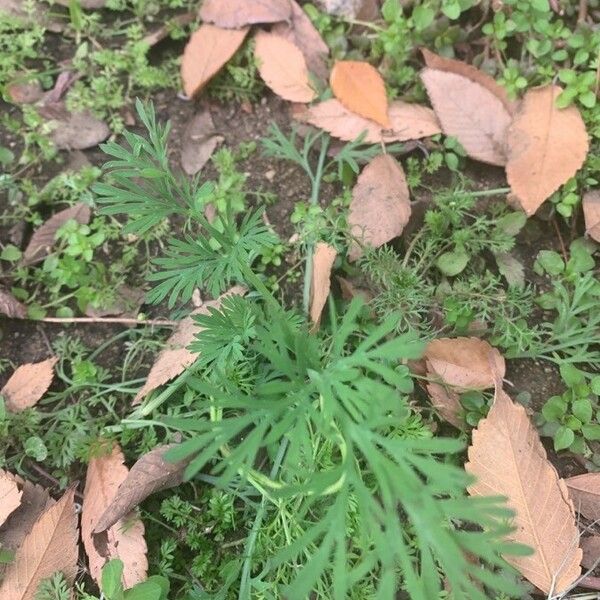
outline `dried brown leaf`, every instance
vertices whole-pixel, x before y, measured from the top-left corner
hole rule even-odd
[[[197,356],[186,348],[194,339],[195,335],[201,331],[193,319],[193,315],[200,314],[209,314],[209,307],[218,308],[224,297],[233,294],[245,294],[243,287],[236,286],[221,296],[216,300],[205,303],[180,322],[177,328],[167,341],[164,349],[160,352],[149,373],[145,383],[134,398],[133,404],[139,404],[146,395],[160,386],[166,383],[181,373],[196,360]]]
[[[50,137],[57,149],[81,150],[93,147],[107,139],[110,134],[110,130],[107,124],[94,116],[88,111],[72,112],[68,111],[63,102],[41,106],[37,111],[48,120],[48,125],[52,130]]]
[[[200,10],[200,16],[203,21],[215,24],[220,27],[237,29],[247,25],[263,23],[273,23],[281,21],[289,21],[291,17],[291,6],[288,0],[204,0]]]
[[[25,318],[27,314],[27,308],[10,293],[0,288],[0,313],[10,318]]]
[[[387,129],[392,125],[388,116],[388,101],[384,82],[380,73],[371,64],[361,61],[337,61],[334,65],[330,77],[330,83],[334,96],[349,110],[363,117],[374,121]]]
[[[441,338],[433,340],[427,345],[424,355],[427,361],[429,374],[440,378],[445,384],[461,390],[476,389],[486,389],[494,386],[497,378],[503,379],[505,372],[505,361],[501,354],[487,342],[478,338],[457,337],[459,338]]]
[[[426,67],[421,73],[421,78],[426,88],[433,107],[445,134],[456,137],[470,157],[490,164],[502,166],[506,163],[506,133],[511,121],[511,115],[499,98],[485,87],[466,77],[455,73]]]
[[[337,253],[333,247],[324,242],[320,242],[316,244],[313,256],[313,264],[311,284],[310,317],[313,324],[312,329],[314,331],[318,329],[322,312],[327,300],[329,294],[331,282],[331,272]]]
[[[495,401],[488,415],[473,432],[472,444],[468,451],[469,462],[465,466],[466,470],[478,480],[468,488],[472,496],[505,496],[508,500],[508,506],[515,511],[514,531],[508,535],[508,539],[534,548],[534,554],[527,556],[505,556],[506,560],[531,582],[545,593],[558,593],[564,591],[579,577],[582,552],[578,547],[578,532],[572,503],[569,499],[567,487],[547,458],[546,453],[535,428],[528,418],[522,405],[513,402],[505,392],[498,388]]]
[[[36,363],[29,363],[19,366],[11,376],[0,392],[5,399],[7,411],[15,412],[20,412],[35,405],[40,400],[51,384],[54,376],[53,368],[58,359],[56,357],[52,357],[43,361]]]
[[[22,493],[19,489],[16,481],[13,476],[0,469],[0,527],[4,524],[8,518],[19,506],[21,502]]]
[[[577,108],[573,106],[562,109],[556,108],[556,98],[562,91],[560,87],[552,85],[529,89],[525,95],[509,129],[507,137],[508,159],[506,166],[507,178],[513,192],[520,201],[527,215],[533,215],[541,204],[580,169],[587,155],[589,144],[584,122]]]
[[[50,251],[54,244],[57,231],[61,227],[68,221],[72,219],[81,224],[87,224],[91,216],[91,210],[89,206],[80,202],[53,215],[34,232],[28,245],[23,254],[22,264],[29,265],[43,259]]]
[[[588,473],[568,478],[565,481],[569,490],[570,497],[572,498],[575,510],[591,521],[600,520],[600,473]]]
[[[600,557],[600,535],[593,535],[581,539],[580,546],[583,554],[581,564],[585,569],[594,569],[598,564]]]
[[[146,579],[148,564],[146,553],[147,549],[144,537],[144,525],[137,516],[123,517],[107,530],[105,552],[100,554],[94,544],[93,531],[98,520],[110,506],[120,486],[130,473],[124,463],[124,456],[116,443],[110,448],[106,448],[97,456],[91,459],[88,466],[81,519],[81,531],[82,539],[88,558],[90,573],[94,580],[100,584],[101,570],[107,560],[120,559],[123,563],[123,583],[125,588],[129,588]]]
[[[196,175],[204,166],[210,158],[217,147],[224,140],[223,136],[217,134],[209,109],[205,109],[195,115],[183,133],[181,153],[181,164],[184,171],[191,176]]]
[[[34,596],[41,581],[60,571],[69,582],[73,581],[77,573],[78,539],[77,515],[74,502],[75,487],[71,487],[58,502],[42,513],[16,553],[14,562],[8,566],[0,590],[0,597],[4,600],[34,600]]]
[[[408,221],[411,213],[408,185],[402,167],[391,155],[382,154],[375,157],[362,171],[353,190],[348,219],[352,234],[357,240],[349,250],[349,260],[356,260],[362,253],[362,245],[368,245],[376,248],[400,235]]]
[[[169,445],[158,446],[138,459],[118,488],[111,501],[100,516],[96,520],[93,533],[98,534],[112,527],[121,519],[127,515],[145,499],[156,492],[182,484],[184,471],[189,459],[175,463],[169,462],[165,459],[165,454],[178,445],[175,444]]]
[[[205,23],[193,33],[184,50],[181,65],[181,75],[186,96],[191,97],[198,94],[204,87],[232,57],[242,44],[248,32],[249,28],[234,30],[225,29]]]
[[[459,429],[464,429],[465,424],[461,414],[463,410],[460,402],[458,393],[438,383],[430,382],[425,386],[430,397],[431,403],[440,416]]]
[[[350,111],[338,99],[329,99],[311,107],[301,115],[301,119],[328,132],[333,136],[344,141],[352,141],[359,137],[362,133],[366,133],[364,142],[374,144],[413,140],[438,134],[441,130],[435,114],[430,108],[415,104],[411,104],[400,101],[394,101],[389,105],[388,114],[390,122],[390,129],[384,129],[377,123],[369,119],[364,118]]]
[[[598,242],[600,242],[600,190],[590,190],[584,194],[582,201],[585,223],[586,233],[593,239]]]
[[[272,32],[283,37],[298,47],[304,56],[307,65],[310,71],[320,79],[324,81],[328,78],[328,69],[326,60],[329,53],[329,49],[310,19],[304,11],[295,0],[289,0],[291,7],[291,19],[287,22],[276,23],[272,28]]]
[[[260,75],[271,90],[284,99],[294,102],[308,103],[315,98],[316,92],[311,88],[306,62],[302,53],[299,48],[285,38],[276,34],[263,31],[258,31],[255,36],[255,57],[257,61]]]
[[[12,82],[7,84],[5,89],[8,101],[17,104],[32,104],[39,101],[43,96],[43,91],[39,79],[29,79],[24,76],[15,78]]]

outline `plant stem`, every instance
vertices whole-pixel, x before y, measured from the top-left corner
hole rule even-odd
[[[468,195],[474,197],[482,197],[491,196],[509,193],[511,190],[511,188],[498,188],[489,190],[484,190],[477,192],[468,192]]]

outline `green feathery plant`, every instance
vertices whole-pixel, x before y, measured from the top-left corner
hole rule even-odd
[[[329,590],[325,598],[344,600],[366,577],[375,582],[373,598],[391,600],[401,588],[415,600],[437,599],[447,581],[456,600],[485,600],[486,589],[519,593],[499,571],[507,566],[500,554],[519,554],[524,548],[503,541],[510,513],[497,498],[469,498],[465,491],[470,479],[463,469],[451,464],[451,457],[465,448],[460,440],[436,438],[414,439],[398,434],[410,411],[408,397],[414,385],[405,361],[420,357],[423,345],[412,332],[396,337],[397,317],[391,316],[366,334],[358,325],[361,301],[354,301],[340,318],[332,309],[331,331],[311,336],[305,319],[281,306],[250,267],[258,246],[269,241],[257,214],[250,214],[239,225],[232,219],[218,227],[209,224],[193,204],[197,193],[209,193],[210,185],[186,184],[172,174],[166,160],[165,131],[156,124],[152,108],[138,104],[138,110],[149,132],[150,142],[128,133],[129,151],[110,143],[104,149],[121,160],[107,164],[107,175],[114,183],[99,187],[104,212],[128,214],[127,230],[134,232],[149,225],[157,208],[163,216],[180,213],[186,218],[187,241],[170,240],[165,258],[157,259],[155,281],[162,281],[150,297],[156,302],[170,294],[170,303],[189,298],[195,284],[220,293],[234,280],[254,289],[252,296],[225,298],[221,307],[196,318],[203,329],[191,347],[200,357],[186,381],[192,409],[187,416],[156,415],[151,423],[183,433],[185,440],[168,455],[171,460],[189,459],[185,477],[199,477],[224,489],[247,488],[260,501],[252,504],[256,514],[233,578],[229,572],[219,597],[229,597],[227,590],[236,585],[239,600],[257,597],[267,580],[275,585],[278,597],[309,598],[316,588]],[[290,502],[294,507],[294,526],[285,531],[285,542],[265,560],[258,562],[257,550],[264,521]],[[143,202],[133,190],[132,178],[147,174]],[[322,175],[327,143],[322,137],[314,185]],[[294,577],[278,585],[277,576],[285,564]],[[328,447],[328,461],[319,460],[317,448]],[[308,162],[308,149],[299,156]],[[144,164],[144,173],[133,165]],[[197,597],[209,597],[199,590]]]

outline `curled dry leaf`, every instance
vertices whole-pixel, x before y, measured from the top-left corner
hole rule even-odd
[[[583,515],[586,518],[592,521],[600,520],[600,473],[588,473],[568,478],[565,481],[567,486],[576,511]]]
[[[426,88],[433,107],[445,134],[456,137],[471,158],[494,165],[503,166],[506,162],[506,133],[511,120],[511,115],[499,98],[485,87],[467,77],[451,72],[426,67],[421,73],[421,78]]]
[[[144,525],[138,517],[121,518],[106,531],[106,547],[101,555],[95,546],[93,538],[93,531],[96,523],[115,498],[120,485],[126,480],[129,472],[124,463],[124,457],[118,445],[114,444],[110,450],[92,458],[88,464],[81,519],[81,531],[82,539],[88,558],[90,574],[98,584],[101,580],[101,570],[107,560],[120,559],[123,563],[123,583],[126,589],[146,579],[148,564],[146,555],[147,549],[144,537]]]
[[[21,502],[22,492],[17,486],[17,482],[13,476],[0,469],[0,526],[2,526],[13,512],[18,508]]]
[[[200,16],[203,21],[211,23],[223,28],[240,28],[247,25],[263,23],[272,23],[291,20],[292,11],[291,6],[288,0],[204,0],[200,10]]]
[[[386,128],[390,127],[390,120],[388,116],[388,102],[383,78],[377,70],[369,63],[358,61],[337,61],[334,65],[330,77],[330,84],[335,97],[349,110],[361,116],[374,121]]]
[[[36,363],[29,363],[19,366],[11,376],[0,392],[5,399],[7,411],[15,412],[20,412],[35,405],[40,400],[51,384],[54,376],[53,368],[58,359],[56,357],[52,357],[43,361]]]
[[[166,460],[165,455],[178,445],[172,444],[157,447],[141,457],[134,465],[118,487],[111,501],[102,513],[96,520],[93,533],[99,534],[114,526],[121,519],[127,515],[145,499],[156,492],[176,486],[183,482],[183,474],[189,460],[173,463]]]
[[[271,90],[284,99],[294,102],[307,103],[314,99],[316,94],[310,85],[309,75],[303,54],[292,42],[276,34],[259,30],[255,36],[255,57],[257,61],[260,75]]]
[[[581,564],[585,569],[594,569],[599,564],[600,558],[600,535],[592,535],[581,539],[580,546],[583,554]]]
[[[585,193],[582,200],[586,232],[591,238],[600,243],[600,190],[592,190]]]
[[[231,30],[225,29],[209,24],[204,24],[193,33],[184,50],[181,65],[181,75],[185,94],[189,97],[197,95],[231,58],[243,43],[249,29]]]
[[[72,219],[81,224],[87,224],[91,216],[91,210],[89,206],[80,202],[70,207],[55,214],[44,223],[34,232],[28,245],[23,254],[22,264],[29,265],[41,260],[47,256],[54,244],[57,231],[61,227],[68,221]]]
[[[484,340],[477,338],[457,337],[459,338],[440,338],[432,341],[427,345],[424,355],[430,375],[439,377],[445,384],[461,390],[476,389],[482,390],[494,386],[497,378],[503,379],[505,372],[505,361],[499,351]]]
[[[20,302],[10,293],[0,288],[0,313],[10,318],[25,318],[27,314],[27,308]]]
[[[432,406],[438,412],[441,417],[451,424],[459,429],[463,429],[465,425],[464,421],[460,414],[464,411],[460,403],[459,394],[455,391],[439,383],[429,382],[426,386],[427,393],[429,394]]]
[[[272,28],[272,32],[285,38],[299,48],[305,59],[309,70],[320,79],[324,81],[328,78],[328,69],[326,59],[329,53],[329,48],[322,38],[320,34],[304,11],[295,0],[289,0],[291,7],[291,19],[287,22],[276,23]]]
[[[184,171],[191,176],[196,175],[201,170],[212,155],[217,146],[224,140],[223,136],[217,134],[209,109],[206,109],[195,115],[184,132],[182,141],[181,156],[181,164]]]
[[[196,355],[188,350],[187,346],[193,341],[196,334],[201,330],[192,319],[194,314],[209,314],[209,308],[218,308],[223,298],[228,295],[245,293],[244,288],[236,286],[221,296],[216,300],[205,303],[187,317],[181,320],[177,328],[167,341],[164,349],[160,352],[149,373],[145,383],[134,398],[133,404],[139,404],[146,395],[160,386],[166,383],[181,373],[196,360]]]
[[[562,109],[556,108],[556,98],[562,91],[559,86],[549,85],[527,91],[508,131],[507,139],[508,159],[506,166],[507,178],[513,192],[520,201],[527,215],[533,215],[542,203],[581,168],[588,152],[588,138],[583,120],[577,108],[573,106]]]
[[[514,531],[508,534],[508,539],[531,547],[535,552],[529,556],[506,556],[505,559],[525,577],[545,593],[559,593],[564,591],[579,577],[582,552],[578,547],[578,532],[572,503],[569,498],[567,487],[547,458],[546,453],[535,428],[527,417],[524,407],[513,402],[503,390],[498,389],[494,403],[487,417],[481,420],[473,433],[472,445],[468,449],[469,461],[464,468],[478,480],[468,488],[472,496],[506,496],[509,507],[515,512]]]
[[[310,318],[313,324],[312,331],[317,330],[319,326],[321,315],[329,294],[331,282],[331,272],[337,253],[333,247],[324,242],[320,242],[316,244],[313,256],[313,266],[311,284]]]
[[[376,248],[400,235],[409,219],[411,210],[408,185],[401,165],[390,155],[383,154],[375,157],[362,171],[353,190],[348,219],[352,234],[356,239],[349,250],[349,260],[356,260],[362,253],[362,245],[368,245]]]
[[[0,590],[0,598],[8,600],[33,600],[40,582],[58,572],[62,572],[68,582],[73,582],[77,573],[78,543],[78,518],[74,502],[75,487],[71,487],[58,502],[41,514],[15,555],[15,559],[7,568]]]
[[[415,104],[411,104],[400,101],[395,101],[390,104],[388,111],[390,126],[387,130],[374,121],[360,116],[350,111],[338,99],[330,99],[310,107],[307,111],[301,114],[300,118],[305,121],[328,132],[332,135],[344,141],[352,141],[359,137],[362,133],[366,133],[364,143],[388,143],[418,139],[441,133],[441,129],[434,112],[429,108]]]

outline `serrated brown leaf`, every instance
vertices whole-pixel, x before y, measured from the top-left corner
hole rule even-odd
[[[181,152],[181,164],[183,169],[187,174],[192,176],[200,172],[212,155],[217,146],[224,140],[223,136],[217,134],[209,109],[205,109],[195,115],[183,133]]]
[[[98,520],[111,504],[117,494],[119,487],[127,478],[129,472],[124,463],[124,456],[116,443],[110,448],[106,448],[90,460],[87,471],[81,519],[81,533],[84,546],[88,559],[90,574],[98,584],[101,580],[101,569],[108,560],[119,559],[123,562],[123,584],[126,589],[133,587],[137,583],[146,579],[148,566],[146,542],[144,536],[144,525],[137,516],[122,517],[107,530],[105,552],[100,554],[94,544],[93,531]]]
[[[571,498],[575,507],[575,510],[591,521],[600,520],[600,473],[588,473],[568,478],[565,481]]]
[[[71,487],[58,502],[42,513],[16,553],[14,562],[7,567],[4,579],[0,587],[0,597],[4,600],[34,600],[34,596],[41,581],[59,571],[63,573],[68,582],[73,582],[77,573],[78,539],[77,515],[74,503],[75,488]]]
[[[0,469],[0,527],[6,522],[9,517],[19,506],[21,502],[22,492],[18,488],[16,480],[11,475]]]
[[[506,556],[505,559],[525,577],[545,593],[558,593],[564,591],[579,577],[582,552],[578,547],[578,532],[572,503],[569,498],[567,487],[549,460],[535,428],[530,421],[523,406],[514,402],[503,390],[497,389],[495,401],[486,418],[480,421],[473,433],[472,445],[468,448],[468,460],[465,469],[478,480],[468,488],[472,496],[505,496],[509,507],[516,513],[513,521],[514,531],[507,536],[509,540],[530,546],[535,552],[529,556]]]
[[[586,232],[586,234],[596,241],[600,243],[600,190],[590,190],[584,194],[582,201]]]
[[[25,318],[27,314],[27,308],[10,293],[0,288],[0,313],[10,318]]]
[[[445,134],[456,137],[471,158],[494,165],[502,166],[506,164],[506,134],[511,121],[511,115],[499,98],[485,87],[462,75],[427,67],[421,71],[421,78],[426,88],[433,107]]]
[[[165,458],[165,454],[177,446],[177,444],[158,446],[138,459],[118,488],[110,503],[96,521],[93,531],[94,534],[99,534],[114,526],[121,519],[127,515],[145,499],[156,492],[176,486],[182,483],[185,468],[190,460],[180,461],[176,463],[168,462]]]
[[[35,405],[40,400],[51,384],[54,376],[53,368],[58,359],[56,357],[52,357],[43,361],[36,363],[29,363],[19,366],[11,376],[0,392],[5,399],[7,411],[15,412],[20,412]]]
[[[334,65],[330,77],[330,83],[334,96],[349,110],[365,118],[373,120],[385,128],[389,128],[391,124],[388,115],[388,101],[385,88],[385,84],[381,75],[373,66],[368,63],[359,61],[337,61]]]
[[[542,87],[534,88],[527,91],[508,131],[507,140],[508,160],[506,166],[507,178],[513,192],[522,204],[523,209],[529,216],[534,214],[541,204],[580,169],[585,160],[589,146],[587,132],[581,115],[575,106],[560,109],[556,107],[556,98],[563,90],[558,86],[548,85]]]
[[[336,249],[324,242],[318,242],[315,247],[313,257],[311,288],[310,317],[313,324],[311,331],[314,331],[318,329],[323,309],[327,301],[330,289],[331,281],[331,271],[337,254]]]
[[[497,97],[511,115],[515,112],[516,107],[516,103],[509,99],[506,89],[495,81],[491,76],[475,67],[464,62],[440,56],[423,47],[421,50],[426,66],[437,70],[449,72],[457,74],[467,78],[485,88]]]
[[[438,412],[441,417],[459,429],[464,429],[465,424],[461,416],[462,408],[458,394],[455,390],[450,389],[439,383],[429,382],[426,386],[427,393],[429,394],[432,406]]]
[[[139,404],[146,395],[160,386],[166,383],[181,373],[196,360],[197,356],[186,348],[194,339],[195,335],[201,330],[192,318],[197,314],[209,314],[209,307],[218,308],[223,298],[232,294],[245,294],[244,288],[237,286],[220,296],[217,300],[206,302],[181,321],[176,329],[167,341],[151,368],[145,383],[135,396],[133,404]]]
[[[271,90],[284,99],[292,102],[307,103],[314,99],[316,95],[310,84],[309,76],[305,59],[299,48],[285,38],[276,34],[263,31],[258,31],[255,36],[255,57],[260,75]]]
[[[356,260],[362,253],[362,246],[367,245],[377,248],[401,234],[410,217],[411,211],[408,187],[402,166],[390,155],[382,154],[375,157],[362,171],[352,192],[352,198],[349,210],[348,221],[351,233],[357,241],[353,243],[349,251],[349,260]]]
[[[72,219],[81,224],[87,224],[91,216],[91,210],[89,206],[83,203],[78,203],[73,206],[58,212],[51,217],[40,226],[33,234],[28,245],[23,254],[22,264],[26,265],[30,265],[45,258],[53,247],[57,231],[61,227],[68,221]]]
[[[328,78],[328,71],[326,59],[329,53],[329,49],[310,19],[304,11],[295,0],[289,0],[291,7],[291,19],[287,22],[276,23],[272,28],[272,32],[283,37],[298,47],[304,56],[309,70],[320,79],[324,81]]]
[[[273,23],[281,21],[289,21],[291,17],[291,6],[288,0],[204,0],[200,10],[200,16],[203,21],[215,24],[220,27],[237,29],[247,25],[265,23]]]
[[[184,50],[181,65],[181,75],[185,93],[189,98],[197,95],[204,87],[221,69],[232,57],[242,44],[249,30],[247,27],[242,29],[236,30],[225,29],[205,23],[192,34]]]
[[[505,361],[501,354],[487,342],[478,338],[457,337],[459,338],[441,338],[433,340],[427,345],[424,354],[430,376],[437,376],[446,384],[460,391],[472,389],[481,390],[495,386],[497,378],[503,379],[505,372]]]
[[[418,139],[442,133],[434,112],[429,107],[397,101],[390,102],[388,113],[390,124],[389,129],[385,129],[376,122],[353,113],[338,100],[333,98],[312,106],[303,114],[302,119],[344,141],[353,141],[365,132],[364,143],[388,143]]]
[[[581,564],[585,569],[594,569],[598,564],[600,557],[600,535],[593,535],[581,539],[580,546],[583,554]]]

